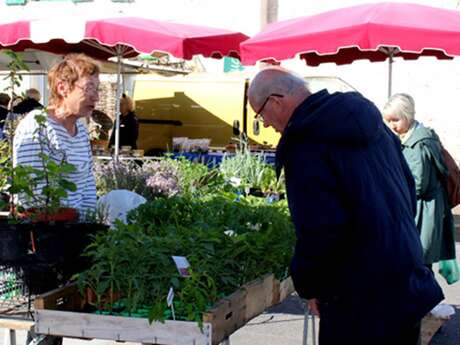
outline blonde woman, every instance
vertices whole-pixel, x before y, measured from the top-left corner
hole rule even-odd
[[[134,111],[134,102],[131,97],[130,97],[123,93],[120,103],[120,124],[119,143],[119,147],[124,146],[129,146],[133,149],[137,149],[137,142],[139,129],[137,116]],[[115,146],[115,128],[112,132],[110,140],[110,146]]]
[[[453,217],[449,206],[445,187],[445,183],[448,171],[443,158],[440,140],[434,131],[415,120],[415,103],[412,97],[407,94],[400,93],[392,96],[388,101],[382,111],[384,119],[388,125],[399,137],[401,141],[403,154],[415,180],[415,189],[417,200],[417,212],[415,221],[419,231],[424,253],[425,264],[431,268],[432,264],[441,261],[455,258],[455,247]]]

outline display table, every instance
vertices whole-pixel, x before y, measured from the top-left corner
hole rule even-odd
[[[159,158],[160,157],[152,156],[129,156],[121,155],[117,158],[121,161],[137,161],[154,160],[158,160]],[[114,157],[109,155],[95,155],[93,156],[95,159],[104,160],[113,160]]]
[[[179,321],[167,320],[163,322],[154,322],[150,324],[147,319],[122,316],[117,316],[88,313],[81,310],[86,304],[85,297],[81,295],[75,283],[49,292],[40,296],[35,299],[35,320],[34,329],[36,334],[68,337],[70,338],[111,340],[119,342],[135,342],[147,344],[176,345],[208,345],[229,344],[229,336],[259,314],[263,313],[266,309],[281,302],[295,290],[290,277],[279,281],[271,274],[267,274],[262,277],[243,285],[232,294],[223,298],[203,314],[202,326],[193,321]]]
[[[213,167],[220,164],[224,156],[231,157],[235,155],[235,153],[223,152],[210,152],[206,153],[184,152],[179,153],[173,153],[173,158],[184,157],[192,161],[204,164],[209,167]],[[275,152],[262,152],[260,153],[253,153],[255,154],[259,154],[263,156],[266,163],[273,165],[275,164]]]
[[[235,155],[235,153],[223,152],[210,152],[206,153],[190,152],[176,152],[171,154],[171,158],[177,159],[183,157],[193,162],[200,163],[204,164],[211,168],[219,165],[222,161],[224,156],[231,157]],[[140,157],[120,155],[118,159],[121,161],[138,161],[157,160],[161,158],[157,156],[142,156]],[[265,162],[268,164],[275,165],[275,152],[264,152],[258,153],[253,153],[263,155]],[[113,156],[107,155],[95,155],[94,158],[101,160],[113,160]]]

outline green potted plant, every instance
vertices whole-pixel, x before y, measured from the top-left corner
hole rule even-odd
[[[57,287],[54,277],[58,271],[60,276],[67,279],[84,266],[85,259],[80,255],[90,241],[90,235],[97,231],[106,230],[106,226],[99,223],[85,215],[85,219],[80,219],[76,209],[66,207],[61,202],[70,192],[76,190],[76,185],[69,180],[68,175],[75,171],[75,167],[67,161],[65,154],[57,160],[51,158],[47,153],[51,151],[52,146],[47,135],[40,135],[46,132],[46,110],[35,117],[38,127],[34,134],[40,144],[39,160],[41,164],[37,167],[22,165],[12,166],[12,140],[15,128],[10,125],[7,135],[8,142],[0,143],[0,175],[0,191],[9,195],[8,200],[0,201],[1,206],[5,207],[11,211],[8,219],[0,219],[0,264],[10,264],[23,269],[26,283],[29,288],[29,292],[36,293],[45,288],[37,277],[37,272],[49,274],[51,284]],[[16,81],[10,85],[17,86]]]
[[[67,162],[65,154],[62,154],[60,161],[55,161],[48,156],[45,149],[51,147],[48,136],[43,135],[46,119],[45,115],[36,115],[35,118],[38,124],[37,129],[34,134],[40,143],[40,151],[38,155],[41,161],[41,168],[37,168],[25,165],[18,165],[12,169],[12,179],[11,184],[8,189],[11,195],[17,195],[21,200],[21,204],[16,204],[12,211],[20,218],[24,219],[28,219],[34,222],[67,221],[76,221],[79,215],[75,209],[67,207],[61,206],[61,199],[67,197],[69,191],[76,191],[76,185],[67,179],[68,175],[75,171],[75,167]],[[38,186],[41,186],[41,191],[37,194]]]
[[[41,168],[32,167],[27,165],[18,165],[13,167],[10,159],[3,157],[0,161],[0,171],[2,175],[0,182],[0,192],[9,194],[10,218],[0,221],[0,227],[2,242],[0,256],[0,263],[17,263],[27,259],[29,253],[36,253],[36,256],[48,262],[62,258],[67,246],[65,244],[69,235],[67,227],[63,222],[74,222],[78,220],[78,214],[75,209],[61,206],[61,199],[66,197],[68,192],[77,190],[75,184],[68,180],[67,176],[74,171],[75,167],[67,162],[64,157],[59,161],[55,161],[48,156],[45,149],[50,143],[48,137],[40,134],[46,124],[46,117],[38,114],[35,118],[38,124],[35,134],[40,142],[40,151],[38,155],[41,162]],[[10,151],[7,157],[11,157],[11,147],[2,142],[1,149]],[[5,206],[6,200],[1,203]]]
[[[244,190],[246,194],[262,197],[264,197],[268,187],[267,185],[273,174],[271,173],[273,169],[266,163],[263,154],[254,154],[250,152],[247,140],[244,138],[238,139],[239,147],[234,155],[224,156],[219,168],[220,171],[226,180],[235,185],[235,181],[238,181],[235,186]]]
[[[9,202],[9,196],[7,192],[6,194],[6,189],[8,184],[9,164],[10,164],[9,157],[9,151],[10,153],[8,142],[5,140],[0,140],[0,211],[7,211],[7,207]]]
[[[13,199],[10,190],[13,177],[12,158],[12,141],[17,121],[13,119],[8,119],[8,123],[4,123],[3,133],[6,139],[0,140],[0,210],[2,213],[0,216],[0,264],[16,264],[21,261],[27,256],[29,232],[28,225],[16,222],[15,219],[7,218],[8,210],[14,208]],[[9,73],[3,79],[9,81],[8,86],[3,90],[10,93],[14,97],[16,94],[15,89],[20,86],[22,80],[22,76],[16,72],[20,70],[29,70],[19,54],[9,50],[5,50],[0,52],[12,60],[8,63]]]
[[[16,262],[25,257],[27,250],[27,242],[26,231],[20,225],[12,224],[12,220],[7,218],[9,204],[11,199],[8,190],[10,183],[11,166],[10,155],[10,148],[9,143],[5,140],[0,140],[0,209],[2,213],[0,217],[0,263],[7,264],[11,262]]]

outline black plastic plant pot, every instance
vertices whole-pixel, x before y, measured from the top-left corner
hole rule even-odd
[[[72,240],[69,235],[68,230],[68,224],[57,222],[48,223],[44,222],[42,223],[35,223],[33,232],[34,246],[33,246],[37,262],[47,264],[59,264],[64,262],[67,246],[67,242]]]
[[[8,211],[9,206],[10,196],[8,194],[1,192],[0,193],[0,202],[3,202],[4,204],[3,208],[1,207],[0,206],[0,211]]]
[[[92,242],[92,235],[100,231],[108,231],[108,226],[98,224],[59,222],[39,223],[28,224],[28,236],[33,239],[26,243],[30,248],[29,253],[26,258],[17,265],[23,270],[23,279],[28,292],[32,294],[38,294],[46,292],[56,288],[69,281],[73,275],[88,269],[91,265],[89,258],[81,255],[86,247]]]
[[[19,265],[27,257],[30,238],[30,225],[26,224],[12,224],[5,220],[0,220],[0,264],[11,265]]]
[[[84,259],[81,255],[86,247],[93,241],[91,236],[99,231],[105,231],[108,226],[97,224],[58,222],[54,223],[38,223],[34,224],[34,235],[35,255],[38,262],[49,264],[57,264],[63,267],[71,267],[79,265],[84,265]]]
[[[33,295],[48,292],[59,287],[59,286],[65,282],[58,268],[54,265],[46,264],[42,264],[35,262],[31,261],[30,263],[25,265],[22,267],[23,275],[23,280],[28,292]]]
[[[68,226],[66,230],[69,236],[68,240],[66,242],[66,246],[65,261],[63,267],[64,273],[67,275],[72,275],[83,271],[90,268],[92,264],[90,258],[82,255],[87,247],[94,241],[92,236],[99,232],[104,232],[108,230],[108,226],[94,223],[76,223]]]
[[[260,188],[256,188],[250,187],[249,191],[249,195],[255,196],[258,197],[263,197],[265,196],[261,189]]]

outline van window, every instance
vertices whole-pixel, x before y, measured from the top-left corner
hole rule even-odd
[[[238,120],[234,120],[233,123],[233,135],[238,136],[240,135],[240,121]]]
[[[253,134],[255,135],[259,135],[260,133],[260,122],[259,120],[255,120],[253,123]]]

